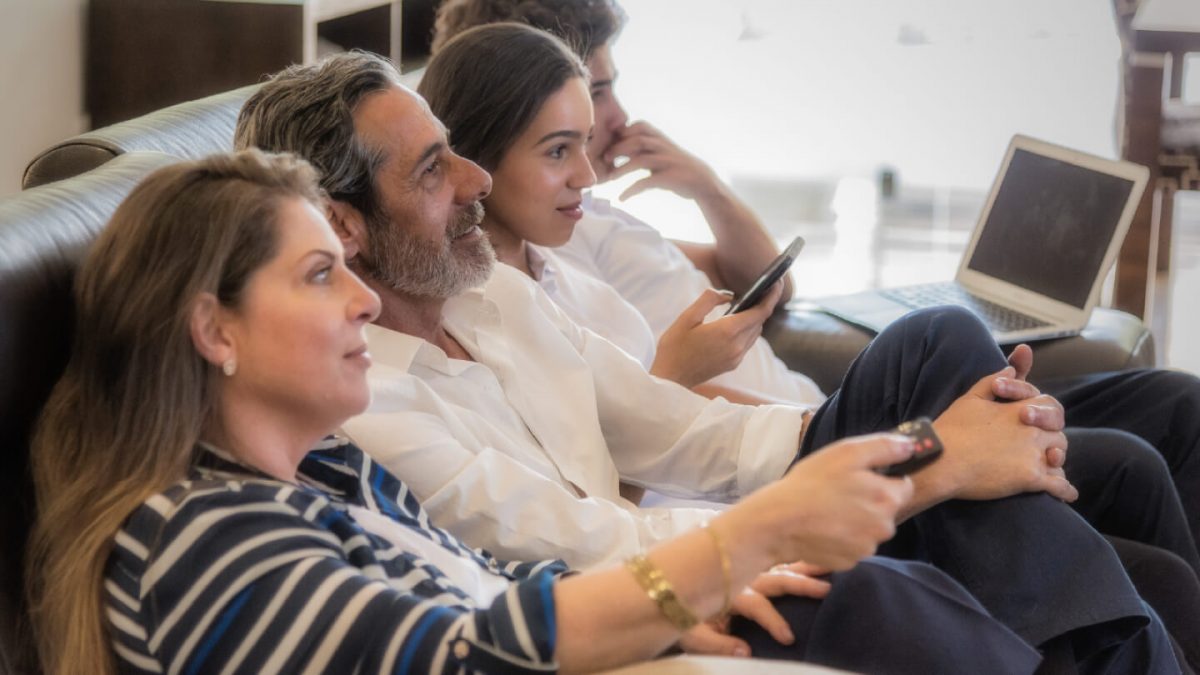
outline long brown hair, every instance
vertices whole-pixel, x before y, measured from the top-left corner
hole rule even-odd
[[[508,149],[533,121],[545,102],[574,77],[588,79],[588,72],[581,59],[559,39],[549,33],[518,23],[498,23],[475,27],[457,35],[432,58],[417,89],[426,100],[435,116],[446,125],[454,151],[489,171],[495,170]]]
[[[126,198],[89,252],[75,281],[76,325],[70,362],[39,418],[31,449],[38,515],[30,541],[27,572],[31,615],[42,665],[49,674],[115,672],[115,664],[103,614],[102,583],[114,536],[125,520],[144,500],[185,476],[198,438],[214,411],[216,369],[195,352],[188,323],[198,294],[213,293],[224,306],[235,307],[249,277],[274,256],[277,248],[276,217],[281,200],[299,196],[319,205],[321,196],[312,167],[295,157],[248,151],[169,166],[152,173]]]

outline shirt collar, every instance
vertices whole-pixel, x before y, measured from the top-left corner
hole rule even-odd
[[[526,249],[528,261],[533,279],[553,298],[558,292],[558,273],[557,268],[552,258],[553,254],[545,249],[527,243]]]
[[[372,358],[380,365],[409,372],[417,365],[451,375],[457,375],[472,364],[449,358],[443,350],[421,338],[382,327],[375,324],[367,324],[365,333]]]
[[[373,324],[368,324],[365,329],[369,351],[373,359],[380,364],[407,371],[417,358],[418,353],[427,342],[414,336],[389,329]]]
[[[297,487],[322,493],[350,503],[361,503],[359,474],[362,470],[361,451],[344,437],[331,434],[317,444],[301,462],[297,469]],[[197,478],[250,478],[285,483],[285,482],[241,461],[225,450],[204,441],[198,441],[193,475]]]
[[[527,260],[533,279],[541,282],[545,273],[553,273],[553,268],[547,268],[547,262],[545,254],[534,245],[527,243],[525,248]]]

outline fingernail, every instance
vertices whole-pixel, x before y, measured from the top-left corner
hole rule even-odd
[[[734,648],[733,652],[733,656],[743,658],[748,657],[749,653],[748,649],[744,647],[739,646]]]

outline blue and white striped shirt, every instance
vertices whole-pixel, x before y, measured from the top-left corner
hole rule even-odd
[[[113,643],[122,671],[144,673],[318,672],[381,673],[489,671],[554,672],[555,608],[551,584],[567,568],[559,561],[505,565],[483,551],[471,549],[434,525],[405,485],[348,442],[330,440],[307,456],[297,473],[303,485],[285,483],[247,469],[210,448],[201,449],[199,465],[188,478],[146,501],[118,532],[105,574],[105,607]],[[513,582],[489,607],[479,607],[431,564],[362,528],[346,511],[350,505],[378,511],[420,536]]]

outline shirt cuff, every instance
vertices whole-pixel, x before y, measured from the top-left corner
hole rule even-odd
[[[781,478],[798,456],[806,408],[780,405],[763,405],[757,407],[744,429],[738,461],[737,480],[738,495],[742,497],[767,484]]]

